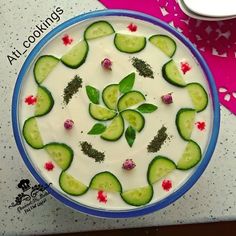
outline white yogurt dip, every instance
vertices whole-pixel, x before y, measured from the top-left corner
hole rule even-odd
[[[77,69],[71,69],[59,62],[58,64],[42,84],[51,92],[55,103],[53,108],[47,115],[36,118],[42,139],[45,144],[52,142],[65,143],[74,150],[74,158],[67,172],[83,183],[88,186],[93,176],[102,171],[110,171],[118,178],[124,191],[148,185],[147,176],[147,171],[149,164],[154,157],[160,155],[165,156],[177,163],[186,147],[186,142],[180,137],[175,124],[176,113],[182,108],[194,108],[191,99],[186,89],[174,86],[163,79],[161,71],[163,65],[170,60],[163,52],[147,41],[146,47],[142,51],[133,54],[123,53],[116,49],[113,42],[114,34],[89,41],[89,51],[85,63]],[[136,77],[133,89],[141,92],[146,95],[146,102],[154,104],[159,107],[155,112],[148,114],[143,114],[145,118],[145,125],[143,130],[136,135],[134,144],[131,149],[125,139],[124,134],[118,141],[109,142],[102,139],[97,135],[86,134],[97,121],[92,118],[88,111],[89,100],[86,93],[85,86],[90,85],[102,91],[107,85],[117,83],[131,72],[135,72]],[[177,65],[182,61],[187,61],[191,66],[191,70],[182,76],[187,83],[198,82],[209,92],[208,85],[202,70],[187,47],[176,38],[161,28],[147,22],[127,17],[117,17],[113,16],[105,18],[114,28],[116,32],[128,34],[144,36],[148,39],[153,34],[165,34],[173,38],[178,46],[173,58]],[[25,148],[31,161],[46,182],[51,183],[54,188],[75,201],[92,207],[116,210],[122,210],[134,208],[123,201],[119,193],[107,193],[107,203],[99,202],[97,198],[97,190],[90,189],[82,196],[71,196],[62,191],[58,182],[61,170],[54,162],[55,168],[51,171],[47,171],[44,167],[45,162],[52,161],[43,148],[39,150],[31,148],[25,141]],[[65,30],[48,42],[40,52],[38,56],[45,55],[55,55],[58,59],[83,38],[83,32],[91,23],[103,19],[97,18],[92,20],[87,20]],[[37,85],[34,79],[33,68],[35,60],[26,74],[22,85],[19,106],[19,114],[20,128],[22,129],[25,120],[34,115],[34,106],[28,106],[24,101],[27,96],[37,94]],[[154,194],[150,204],[161,200],[179,188],[192,174],[195,168],[186,171],[176,170],[163,178],[172,181],[172,188],[166,192],[162,187],[162,180],[153,185]],[[207,108],[203,111],[196,114],[195,122],[203,120],[207,126],[202,132],[195,125],[191,137],[201,148],[204,157],[212,127],[212,106],[210,98]],[[63,105],[63,92],[68,83],[75,75],[79,75],[83,81],[83,86],[67,105]],[[170,139],[165,141],[160,150],[154,154],[147,151],[147,146],[163,125],[167,128],[167,133]],[[154,73],[154,79],[141,77],[130,61],[131,57],[137,57],[150,64]],[[86,141],[92,144],[94,148],[105,153],[105,161],[100,163],[85,155],[81,150],[80,141]],[[122,164],[128,158],[132,158],[136,165],[134,169],[129,171],[122,169]],[[101,66],[101,62],[104,58],[108,58],[113,62],[112,71],[106,71]],[[173,103],[168,106],[161,101],[161,96],[172,91]],[[75,122],[73,129],[69,131],[64,129],[63,123],[67,119],[71,119]],[[62,42],[62,38],[66,33],[74,40],[71,45],[65,46]],[[130,32],[127,27],[131,23],[137,24],[137,32]],[[102,106],[102,99],[99,100]],[[101,122],[107,124],[110,122]]]

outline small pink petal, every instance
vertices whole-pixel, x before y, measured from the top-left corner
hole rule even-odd
[[[162,181],[162,187],[165,191],[169,191],[172,187],[172,181],[170,180],[166,180],[166,179]]]
[[[35,97],[32,95],[29,96],[25,98],[25,103],[27,103],[29,105],[35,105],[37,102],[37,97]]]
[[[132,23],[131,23],[126,27],[132,32],[138,31],[137,30],[137,25],[136,25]]]
[[[104,191],[100,190],[102,191],[98,191],[97,198],[99,201],[99,202],[106,203],[107,201],[107,195]]]
[[[73,38],[72,38],[67,34],[63,36],[62,39],[63,43],[65,46],[69,45],[73,42]]]
[[[200,122],[201,121],[195,123],[195,124],[200,131],[206,130],[205,129],[206,127],[206,123],[204,121]]]
[[[52,162],[46,162],[44,166],[45,169],[49,171],[53,170],[55,166],[54,165]]]
[[[190,72],[191,68],[188,62],[181,62],[181,69],[183,73],[184,74],[186,74],[189,70]]]

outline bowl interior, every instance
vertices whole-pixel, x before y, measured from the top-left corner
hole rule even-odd
[[[63,50],[63,45],[60,47],[56,46],[60,43],[62,36],[66,34],[71,35],[75,38],[83,34],[84,29],[92,22],[99,20],[106,20],[110,22],[118,28],[123,24],[130,22],[134,22],[141,25],[141,29],[145,29],[145,31],[140,33],[151,35],[155,29],[162,34],[168,35],[174,38],[181,52],[180,54],[177,53],[176,60],[180,60],[184,52],[184,57],[188,57],[191,62],[198,65],[202,74],[203,81],[201,81],[207,89],[209,96],[209,127],[208,134],[205,139],[205,147],[203,153],[203,157],[200,163],[194,169],[190,171],[188,177],[183,179],[176,188],[169,194],[165,195],[145,206],[135,207],[102,209],[96,206],[86,204],[86,198],[79,202],[74,198],[63,193],[59,190],[60,186],[54,182],[48,189],[52,196],[59,200],[68,206],[85,213],[102,217],[131,217],[138,216],[149,213],[162,208],[170,204],[184,194],[187,190],[191,188],[201,175],[209,162],[216,144],[219,128],[219,103],[216,89],[213,78],[207,65],[200,54],[190,42],[185,38],[175,29],[153,17],[140,13],[121,10],[107,10],[101,11],[93,12],[78,16],[60,25],[43,38],[32,51],[26,60],[21,70],[16,83],[13,96],[12,109],[12,120],[14,135],[18,148],[27,167],[40,184],[45,185],[51,182],[49,177],[42,172],[36,162],[39,163],[33,157],[35,152],[27,146],[22,135],[22,129],[25,119],[22,119],[22,116],[26,116],[32,113],[32,110],[28,111],[28,107],[21,105],[25,97],[33,87],[36,92],[37,86],[34,80],[33,71],[33,66],[35,62],[40,55],[50,54],[59,56]],[[66,69],[66,72],[73,76],[75,71]],[[43,166],[44,158],[39,165]],[[138,88],[142,90],[142,84],[140,84]],[[53,85],[48,82],[49,87]],[[44,155],[41,151],[40,155]],[[111,149],[114,147],[111,144]],[[48,127],[44,127],[46,130]]]

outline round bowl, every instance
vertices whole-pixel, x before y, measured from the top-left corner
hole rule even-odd
[[[183,43],[189,50],[201,68],[208,84],[212,107],[212,128],[205,153],[201,161],[192,173],[190,177],[179,188],[163,199],[157,202],[148,205],[126,210],[107,210],[91,207],[74,201],[58,191],[51,184],[47,190],[51,195],[67,206],[84,213],[95,216],[109,218],[120,218],[135,217],[154,212],[167,206],[178,199],[190,189],[202,175],[210,160],[216,145],[220,123],[220,112],[217,91],[212,75],[206,63],[201,55],[188,39],[187,39],[175,29],[167,24],[151,16],[137,12],[122,10],[103,10],[101,11],[97,11],[84,14],[71,19],[63,23],[54,29],[43,38],[34,48],[27,58],[22,67],[16,82],[12,102],[12,123],[14,135],[17,146],[25,164],[39,184],[46,186],[47,182],[41,174],[37,171],[28,154],[24,145],[19,122],[19,99],[22,85],[25,75],[31,64],[44,45],[65,29],[86,20],[98,17],[107,17],[112,16],[129,17],[151,23],[173,35]]]

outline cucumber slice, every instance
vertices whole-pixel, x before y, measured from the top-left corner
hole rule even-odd
[[[57,58],[51,55],[45,55],[40,57],[39,57],[34,66],[33,70],[34,76],[36,83],[41,84],[47,77],[54,68],[58,63],[60,60]]]
[[[190,140],[187,145],[182,156],[178,162],[177,164],[177,168],[181,170],[187,170],[195,166],[201,159],[202,155],[201,150],[198,144],[195,142],[191,140]]]
[[[149,185],[148,186],[137,188],[126,191],[122,193],[121,194],[122,199],[128,204],[134,206],[141,206],[146,204],[150,202],[153,196],[153,187]]]
[[[93,177],[90,183],[90,188],[98,190],[100,190],[108,192],[122,192],[122,187],[120,182],[117,178],[116,176],[111,173],[107,171],[96,174],[94,177]]]
[[[49,155],[62,170],[66,170],[70,165],[72,161],[74,155],[73,151],[70,147],[63,143],[49,143],[44,146],[44,148]]]
[[[64,171],[62,171],[59,178],[59,184],[62,190],[68,194],[74,196],[78,196],[82,195],[86,193],[88,189],[88,187],[82,183],[66,172]]]
[[[148,175],[148,182],[151,184],[153,184],[161,179],[167,175],[175,169],[176,169],[176,167],[175,163],[171,160],[163,156],[158,156],[154,158],[149,165],[148,170],[147,177]]]
[[[119,85],[117,84],[113,84],[109,85],[103,90],[102,94],[102,98],[105,105],[110,109],[115,110],[117,105],[117,101],[120,93],[119,92]]]
[[[162,75],[165,80],[173,85],[180,87],[185,87],[186,84],[177,66],[173,60],[172,59],[166,63],[162,68]]]
[[[144,95],[141,92],[137,91],[132,91],[128,92],[126,94],[122,95],[118,101],[118,110],[121,111],[126,109],[132,106],[142,102],[146,100]]]
[[[54,103],[53,97],[52,96],[49,90],[44,87],[40,86],[38,87],[37,96],[37,101],[35,109],[35,116],[41,116],[46,114],[50,112],[53,107]]]
[[[133,127],[136,131],[140,132],[143,128],[145,124],[145,120],[142,114],[137,111],[129,109],[127,110],[125,110],[121,112],[122,117],[129,123],[129,125]]]
[[[135,53],[140,51],[144,49],[146,45],[146,38],[142,36],[136,36],[132,35],[124,34],[117,33],[115,36],[114,41],[115,46],[119,51],[129,53]]]
[[[113,110],[107,109],[107,108],[96,104],[90,103],[89,106],[89,112],[91,116],[95,119],[100,121],[104,121],[112,119],[116,116],[116,112]]]
[[[175,55],[176,48],[176,44],[174,40],[168,36],[166,35],[154,35],[149,38],[150,43],[151,43],[158,48],[165,54],[169,57],[173,57],[174,53]]]
[[[43,148],[44,145],[38,128],[37,121],[35,117],[32,117],[28,119],[24,122],[23,129],[23,135],[26,141],[31,147],[35,149],[39,149]]]
[[[88,26],[84,33],[84,38],[88,40],[93,39],[110,35],[114,33],[115,32],[111,24],[106,21],[97,21]]]
[[[191,83],[187,85],[187,89],[189,93],[193,103],[195,110],[198,112],[202,111],[207,107],[208,103],[208,96],[203,86],[198,83]]]
[[[75,69],[82,65],[85,61],[88,53],[89,48],[88,43],[84,40],[82,41],[81,41],[71,48],[66,54],[62,56],[61,60],[63,64],[73,69]]]
[[[179,110],[176,116],[176,123],[177,129],[181,137],[185,140],[190,140],[190,139],[194,125],[195,118],[196,112],[194,109],[188,108],[184,108]]]
[[[106,129],[105,131],[101,136],[102,139],[109,141],[115,141],[119,139],[123,134],[124,130],[124,122],[122,117],[120,116],[122,115],[119,115],[115,117],[110,124]]]

